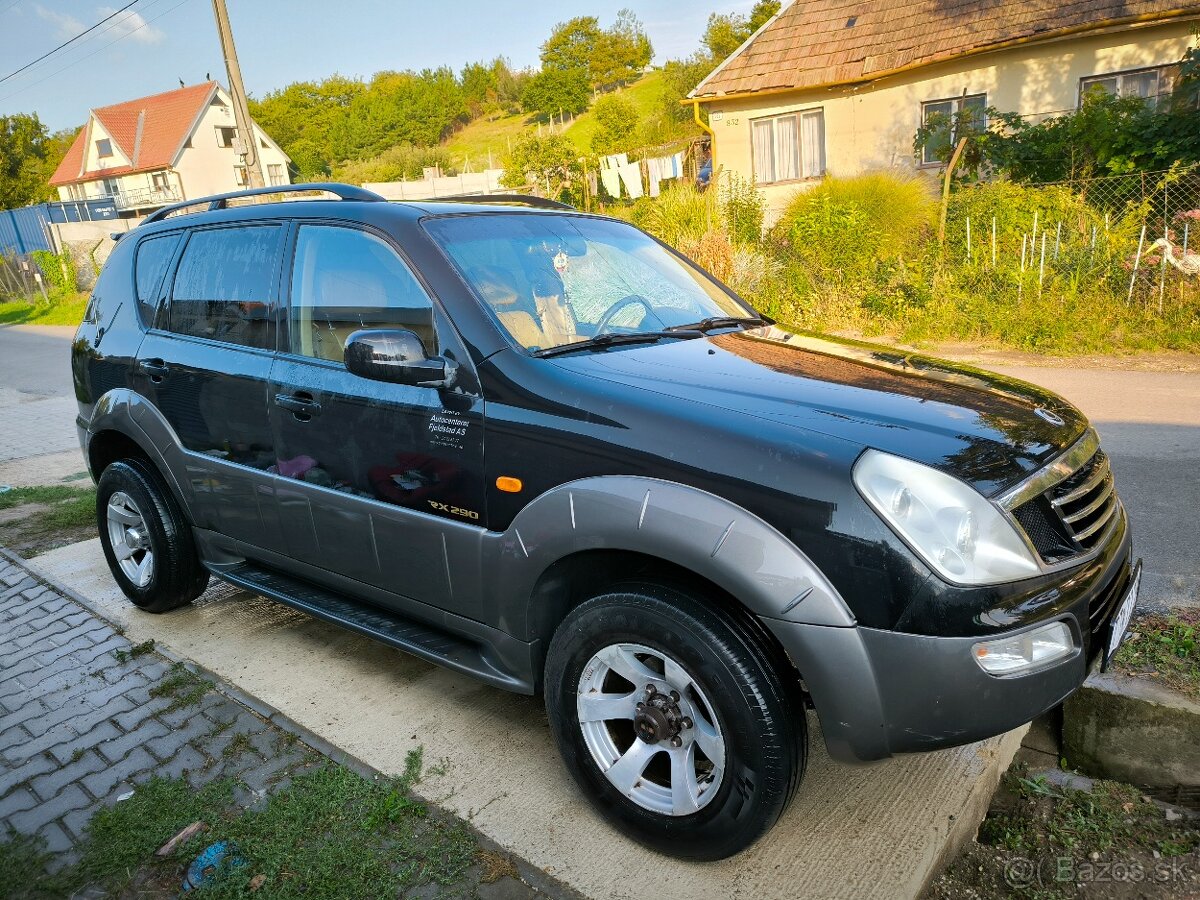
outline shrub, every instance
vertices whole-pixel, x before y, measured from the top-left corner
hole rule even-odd
[[[936,220],[938,208],[929,180],[920,177],[888,172],[875,172],[847,178],[827,178],[813,188],[796,194],[772,232],[774,240],[787,249],[809,257],[811,262],[839,267],[856,260],[858,269],[871,268],[875,260],[899,257],[929,237]]]
[[[78,292],[77,275],[74,262],[69,253],[56,254],[50,251],[32,251],[30,255],[40,271],[48,294],[53,298]]]
[[[425,167],[440,167],[444,175],[455,174],[449,153],[441,147],[419,147],[403,144],[388,149],[371,159],[343,163],[335,169],[334,180],[358,184],[366,182],[384,182],[421,178]]]
[[[591,109],[597,128],[591,139],[591,148],[596,154],[605,155],[631,149],[633,137],[638,125],[638,110],[630,100],[617,94],[608,94],[597,100]]]

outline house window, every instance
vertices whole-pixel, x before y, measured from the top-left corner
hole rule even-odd
[[[1081,106],[1085,97],[1091,94],[1102,94],[1121,97],[1139,97],[1156,104],[1159,96],[1169,92],[1170,82],[1165,66],[1148,69],[1092,76],[1081,79],[1079,101]]]
[[[270,186],[276,186],[285,184],[283,168],[282,164],[268,164],[268,178]]]
[[[166,172],[157,172],[152,174],[152,186],[155,191],[165,192],[170,190],[169,177]]]
[[[97,156],[100,158],[107,158],[113,156],[112,145],[110,139],[100,139],[95,142],[96,144]]]
[[[231,148],[237,136],[237,128],[229,126],[216,126],[216,131],[218,146],[225,148]]]
[[[238,186],[243,187],[248,186],[248,181],[247,168],[244,166],[234,166],[235,177],[235,181]]]
[[[116,197],[119,192],[119,185],[117,179],[107,178],[103,180],[104,194],[109,197]]]
[[[922,126],[934,126],[934,130],[923,146],[921,165],[939,165],[959,138],[960,125],[968,123],[975,129],[986,127],[986,94],[977,94],[948,99],[922,103]]]
[[[755,181],[761,184],[782,182],[819,177],[825,173],[825,143],[823,109],[817,109],[786,115],[754,120],[751,124]]]

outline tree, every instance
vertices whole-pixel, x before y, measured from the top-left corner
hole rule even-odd
[[[600,33],[593,48],[590,60],[590,76],[593,87],[609,85],[636,77],[649,63],[653,55],[653,48],[641,22],[631,10],[623,9],[618,12],[614,25]]]
[[[251,115],[291,158],[299,180],[313,180],[329,176],[332,163],[336,161],[333,151],[333,137],[348,113],[352,102],[366,90],[365,85],[360,81],[336,75],[319,82],[296,82],[264,96],[262,100],[249,99]]]
[[[780,4],[777,0],[759,0],[752,9],[749,18],[738,13],[724,14],[710,14],[702,40],[715,62],[720,62],[729,56],[774,15],[779,12]]]
[[[576,147],[563,135],[555,134],[541,136],[528,130],[514,145],[505,162],[501,183],[508,188],[524,188],[531,185],[543,191],[549,198],[577,200],[581,192],[583,171]]]
[[[631,140],[638,126],[639,118],[637,109],[631,101],[617,94],[609,94],[597,99],[591,110],[597,126],[591,141],[591,149],[602,156],[630,149]]]
[[[460,81],[466,102],[473,117],[477,117],[486,110],[494,108],[498,101],[497,76],[493,67],[482,62],[468,63],[461,72]]]
[[[555,25],[549,37],[541,48],[540,58],[543,71],[552,70],[563,72],[589,72],[593,49],[601,35],[598,18],[592,16],[574,18],[566,22]]]
[[[57,192],[47,183],[77,133],[73,130],[61,132],[51,135],[36,114],[17,114],[0,116],[0,208],[13,208],[57,198]]]
[[[590,92],[586,70],[544,69],[531,78],[526,85],[521,98],[522,105],[527,111],[548,118],[561,112],[575,115],[587,108]]]
[[[698,51],[684,60],[670,60],[663,67],[664,90],[663,95],[663,110],[668,120],[679,123],[692,120],[693,116],[692,109],[681,102],[713,69],[717,63],[706,52]]]
[[[444,67],[420,72],[378,72],[372,79],[366,90],[354,98],[332,135],[332,151],[336,160],[365,159],[397,145],[406,143],[421,146],[437,144],[457,125],[468,120],[469,114],[462,88],[450,69]]]

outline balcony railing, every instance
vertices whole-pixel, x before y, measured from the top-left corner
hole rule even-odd
[[[183,199],[178,188],[172,186],[165,188],[147,188],[124,191],[119,191],[111,197],[117,209],[143,209],[160,207]]]

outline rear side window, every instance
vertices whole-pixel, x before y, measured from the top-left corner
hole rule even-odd
[[[254,225],[196,231],[190,237],[181,257],[171,294],[169,328],[172,332],[262,349],[275,349],[275,289],[283,232],[279,225]]]
[[[139,310],[143,324],[147,327],[154,327],[158,305],[161,295],[160,286],[181,237],[178,232],[141,241],[137,248],[135,266],[136,291]]]

